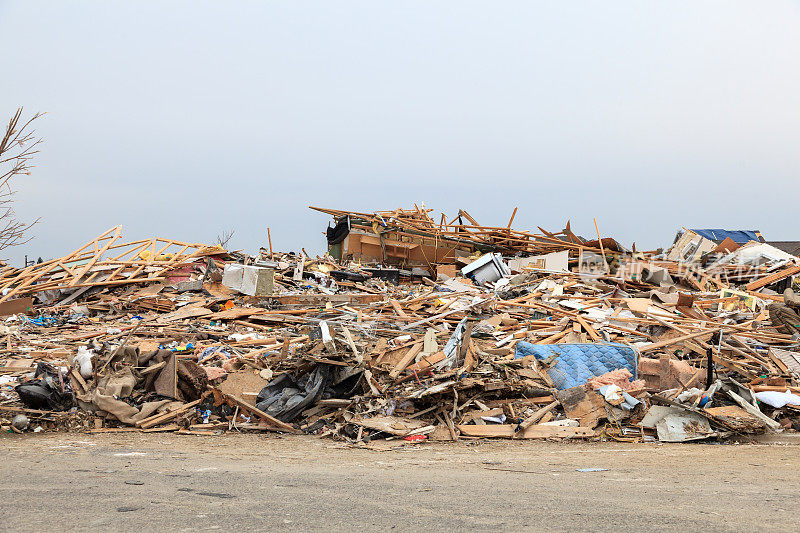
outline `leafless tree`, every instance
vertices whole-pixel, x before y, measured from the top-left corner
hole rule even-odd
[[[218,235],[216,240],[218,245],[223,248],[227,248],[227,244],[235,234],[235,230],[231,229],[232,230],[225,231],[220,235]]]
[[[13,179],[20,175],[30,175],[34,155],[38,153],[37,145],[41,142],[41,138],[37,138],[31,124],[44,113],[37,113],[26,121],[22,121],[22,108],[20,107],[8,123],[0,144],[0,251],[9,247],[16,246],[26,243],[31,238],[26,236],[27,231],[39,220],[27,224],[18,220],[14,211],[14,190],[12,186]]]

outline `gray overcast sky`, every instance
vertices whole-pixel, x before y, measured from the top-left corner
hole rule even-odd
[[[275,248],[323,251],[326,216],[306,209],[308,205],[368,211],[406,207],[416,202],[452,214],[461,206],[486,225],[506,224],[514,206],[519,206],[515,227],[561,229],[569,218],[575,231],[591,237],[596,216],[602,232],[642,248],[668,245],[679,226],[758,228],[771,240],[800,239],[797,222],[800,161],[800,3],[736,1],[450,2],[315,1],[256,2],[0,1],[0,101],[5,118],[19,105],[49,113],[36,126],[45,140],[32,177],[18,183],[18,214],[27,220],[41,215],[33,243],[6,253],[16,264],[25,253],[46,258],[65,254],[110,227],[121,223],[129,240],[155,235],[193,242],[210,242],[225,229],[236,228],[232,246],[255,252],[270,225]]]

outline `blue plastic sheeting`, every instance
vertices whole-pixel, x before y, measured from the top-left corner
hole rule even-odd
[[[57,321],[54,317],[44,316],[37,318],[31,318],[25,315],[21,315],[25,323],[29,323],[37,326],[41,326],[45,327],[55,325]]]
[[[582,385],[589,379],[620,368],[627,368],[636,380],[638,371],[638,352],[626,345],[614,343],[590,343],[537,345],[526,342],[518,342],[515,351],[515,358],[519,359],[533,354],[537,360],[545,360],[553,356],[557,357],[556,363],[547,371],[557,389],[561,390]]]
[[[705,238],[715,241],[722,241],[729,237],[737,244],[743,244],[752,241],[760,242],[757,232],[754,230],[735,230],[713,229],[692,229],[692,231]]]

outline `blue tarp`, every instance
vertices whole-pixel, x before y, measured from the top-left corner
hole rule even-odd
[[[556,363],[547,372],[558,390],[562,390],[584,384],[589,379],[620,368],[627,368],[636,380],[638,372],[638,352],[626,345],[614,343],[589,343],[538,345],[525,342],[518,342],[515,349],[515,359],[533,355],[539,360],[545,360],[555,355],[557,359]]]
[[[714,229],[692,229],[692,231],[705,238],[715,241],[722,241],[729,237],[737,244],[743,244],[752,241],[760,242],[758,232],[755,230],[736,230]]]

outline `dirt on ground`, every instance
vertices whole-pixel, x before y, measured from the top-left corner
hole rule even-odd
[[[451,530],[520,530],[797,531],[800,502],[800,447],[791,445],[714,444],[652,444],[486,441],[414,444],[375,442],[369,450],[315,437],[283,437],[256,435],[228,435],[213,437],[121,433],[96,435],[73,434],[5,435],[0,438],[2,448],[0,526],[3,530],[130,531],[233,529],[244,530]]]

